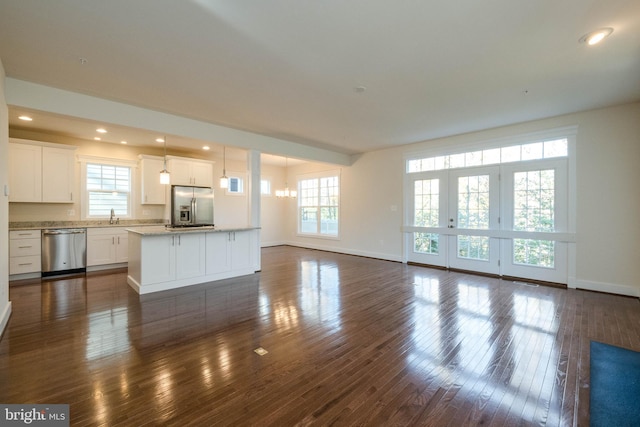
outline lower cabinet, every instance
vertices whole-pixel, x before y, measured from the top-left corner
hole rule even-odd
[[[41,230],[15,230],[9,232],[9,275],[13,275],[31,273],[39,273],[41,270]]]
[[[95,266],[124,263],[128,262],[128,233],[124,227],[112,227],[110,228],[91,228],[87,229],[87,267]]]
[[[176,235],[177,244],[175,245],[176,259],[176,279],[183,279],[202,276],[205,276],[205,235],[201,233],[187,233]]]
[[[254,240],[255,232],[251,231],[235,231],[212,233],[207,234],[206,239],[207,259],[206,270],[207,274],[215,274],[238,270],[244,270],[252,267],[255,263],[254,248],[255,244]]]
[[[186,279],[205,275],[205,235],[201,233],[185,233],[183,234],[175,234],[143,237],[141,244],[140,265],[142,283],[147,284],[169,282],[181,279]]]

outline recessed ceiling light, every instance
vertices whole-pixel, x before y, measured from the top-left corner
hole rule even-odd
[[[18,117],[20,120],[27,121],[31,121],[33,120],[30,116],[24,115],[22,115]]]
[[[589,45],[594,45],[600,42],[607,37],[613,32],[613,28],[607,27],[605,28],[601,28],[586,34],[579,39],[579,43],[586,43]]]
[[[208,146],[203,146],[202,149],[205,150],[205,151],[210,149],[210,147]]]
[[[107,130],[103,128],[99,128],[95,130],[99,133],[105,134],[106,132],[107,134]]]
[[[127,142],[126,140],[122,140],[121,143],[121,144],[125,144],[126,146]]]
[[[159,143],[164,143],[164,139],[161,137],[158,138],[157,137],[155,141]]]
[[[102,139],[99,137],[94,137],[94,140],[100,141]]]
[[[362,93],[366,91],[366,87],[364,86],[358,86],[354,88],[354,91],[357,93]]]

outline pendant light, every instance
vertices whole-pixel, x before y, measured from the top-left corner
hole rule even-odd
[[[164,168],[160,173],[160,184],[166,185],[170,184],[170,174],[168,170],[166,164],[167,164],[166,143],[167,145],[166,138],[167,140],[166,135],[163,139],[164,145]]]
[[[220,179],[220,188],[224,189],[228,188],[228,183],[229,181],[227,176],[226,175],[226,146],[223,146],[223,174],[221,178]]]
[[[283,190],[277,190],[276,193],[276,197],[285,198],[296,198],[297,196],[297,191],[295,190],[289,190],[288,185],[286,178],[286,176],[288,172],[288,159],[289,158],[285,157],[285,189]]]

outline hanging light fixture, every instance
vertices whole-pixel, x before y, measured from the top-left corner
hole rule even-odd
[[[226,146],[223,146],[223,174],[220,179],[220,188],[224,189],[228,188],[229,179],[226,175]]]
[[[167,168],[166,164],[167,164],[166,143],[166,135],[163,139],[164,145],[164,168],[160,173],[160,184],[162,184],[166,185],[170,184],[170,174]]]
[[[296,198],[297,196],[297,191],[295,190],[289,190],[288,185],[286,178],[286,177],[288,170],[288,159],[289,158],[285,157],[285,189],[283,190],[277,190],[276,193],[276,197],[287,198]]]

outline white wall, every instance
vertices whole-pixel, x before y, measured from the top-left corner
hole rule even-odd
[[[349,167],[341,167],[341,234],[339,240],[296,237],[296,210],[295,202],[286,207],[287,227],[284,238],[290,244],[399,261],[403,258],[403,235],[400,230],[403,222],[403,176],[405,155],[435,146],[453,146],[513,136],[577,124],[577,171],[576,268],[575,277],[570,277],[570,284],[581,288],[640,296],[640,251],[637,243],[640,237],[640,192],[638,188],[640,180],[640,103],[631,104],[573,114],[452,137],[423,142],[364,154]],[[290,170],[289,182],[295,182],[298,175],[321,170],[336,169],[330,165],[308,164]]]
[[[270,165],[262,164],[261,171],[262,178],[271,180],[271,187],[272,195],[261,196],[261,246],[271,246],[285,244],[285,234],[288,218],[285,217],[285,207],[289,201],[275,197],[275,191],[284,188],[285,180],[284,168]]]
[[[0,60],[0,336],[1,336],[8,322],[11,312],[11,303],[9,299],[8,272],[8,206],[8,198],[5,194],[4,187],[8,185],[8,108],[5,99],[4,89],[5,75],[3,66]]]

